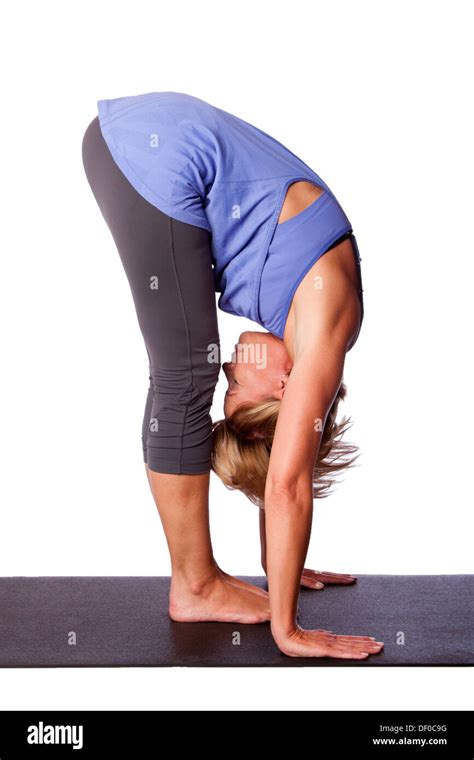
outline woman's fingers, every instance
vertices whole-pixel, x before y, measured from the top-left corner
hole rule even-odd
[[[340,659],[366,659],[370,656],[368,652],[353,652],[345,650],[341,650],[340,652],[332,652],[327,656],[334,657]]]
[[[302,575],[301,584],[304,587],[313,589],[320,590],[324,588],[324,584],[310,573],[312,572],[304,570]]]
[[[371,644],[369,643],[381,644],[382,642],[378,641],[373,637],[361,636],[353,635],[335,634],[329,631],[326,635],[332,642],[339,641],[342,643],[356,643]],[[313,629],[312,633],[321,633],[318,631]]]
[[[303,575],[309,579],[321,582],[324,584],[330,584],[349,585],[353,583],[357,580],[356,576],[348,574],[342,574],[325,571],[321,571],[305,568]]]
[[[331,633],[327,633],[317,630],[312,630],[308,632],[313,635],[318,644],[324,643],[331,650],[331,657],[335,653],[346,651],[352,652],[363,651],[372,654],[377,653],[383,649],[383,642],[377,641],[372,637],[362,636],[339,635]]]
[[[382,647],[378,646],[356,645],[329,644],[326,649],[327,655],[325,656],[334,657],[353,657],[362,654],[373,655],[377,654],[381,651]]]
[[[327,640],[327,646],[331,653],[338,651],[359,652],[376,653],[383,649],[383,643],[381,642],[363,640],[353,641],[355,640],[349,641],[343,637],[336,637],[335,640]],[[317,641],[320,641],[319,636]]]

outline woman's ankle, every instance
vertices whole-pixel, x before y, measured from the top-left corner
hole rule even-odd
[[[215,585],[222,577],[217,565],[214,564],[207,568],[202,568],[198,570],[195,568],[182,568],[173,570],[171,581],[171,594],[173,595],[186,593],[195,596],[206,596]]]

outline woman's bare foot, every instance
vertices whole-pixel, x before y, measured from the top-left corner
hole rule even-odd
[[[270,607],[268,595],[264,596],[254,592],[253,587],[249,589],[229,581],[220,572],[214,577],[205,583],[193,588],[188,584],[172,581],[172,587],[170,596],[169,613],[171,619],[177,622],[234,622],[244,624],[255,624],[270,621]]]
[[[264,598],[268,598],[268,592],[265,590],[255,585],[242,580],[231,575],[227,573],[217,566],[218,570],[226,580],[236,586],[247,590],[257,594]]]

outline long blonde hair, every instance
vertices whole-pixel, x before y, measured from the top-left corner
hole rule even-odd
[[[239,405],[232,415],[227,418],[214,422],[213,430],[212,468],[227,488],[240,490],[256,505],[263,509],[266,477],[268,470],[271,450],[281,401],[272,399],[258,403],[248,402]],[[330,495],[332,486],[337,482],[334,476],[353,465],[360,455],[358,447],[342,440],[343,435],[352,423],[349,417],[343,417],[340,423],[336,421],[338,403],[345,398],[347,391],[346,384],[342,383],[327,415],[313,471],[313,498],[323,498]]]

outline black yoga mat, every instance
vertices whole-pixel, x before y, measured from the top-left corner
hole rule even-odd
[[[338,633],[369,635],[385,642],[384,651],[363,661],[338,660],[327,658],[290,658],[280,653],[273,641],[268,623],[253,625],[213,623],[178,623],[171,621],[167,612],[170,577],[133,576],[129,577],[84,576],[0,577],[0,667],[41,667],[194,666],[361,667],[427,665],[470,665],[474,664],[473,608],[474,575],[417,576],[361,575],[353,586],[326,587],[323,591],[301,590],[299,620],[303,627],[328,629]],[[266,578],[239,576],[266,589]]]

